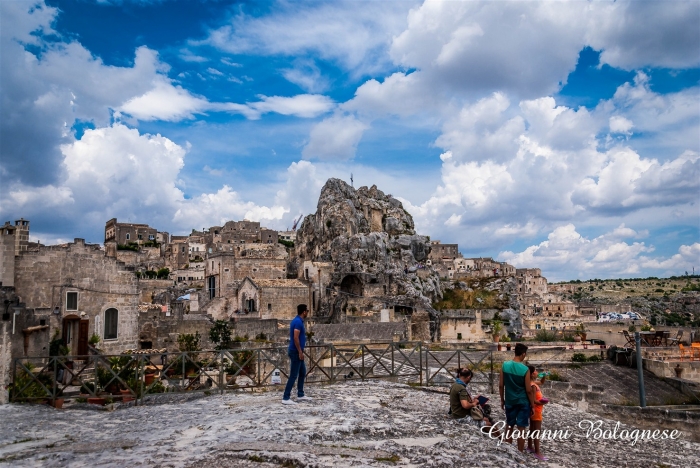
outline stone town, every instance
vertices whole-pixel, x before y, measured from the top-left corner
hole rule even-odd
[[[539,268],[520,268],[488,258],[463,258],[457,244],[445,244],[416,232],[412,217],[397,199],[373,186],[356,189],[339,179],[329,179],[321,192],[316,212],[305,217],[299,228],[279,233],[250,220],[231,221],[183,236],[169,234],[147,224],[123,223],[114,218],[106,221],[104,245],[87,244],[82,238],[70,243],[49,246],[29,241],[30,220],[20,219],[0,226],[0,289],[3,311],[0,333],[0,403],[7,403],[14,359],[49,356],[57,342],[69,356],[148,352],[161,353],[182,351],[182,336],[199,336],[202,349],[213,349],[211,327],[225,322],[237,341],[259,338],[269,344],[286,344],[289,325],[300,303],[310,306],[308,329],[314,343],[421,343],[429,349],[458,349],[483,346],[506,353],[514,340],[536,341],[538,337],[552,335],[560,349],[575,355],[620,358],[610,347],[617,344],[631,362],[628,327],[646,323],[644,315],[627,303],[585,305],[571,301],[564,287],[549,285]],[[683,376],[676,370],[678,396],[696,398],[700,374],[691,345],[697,330],[676,327],[658,327],[667,345],[645,351],[644,367],[654,376],[673,380],[673,369],[683,369]],[[622,318],[613,323],[598,321],[605,313],[618,313]],[[690,350],[690,357],[676,356],[684,342]]]
[[[177,349],[177,334],[198,332],[206,339],[211,324],[218,319],[230,322],[236,335],[268,335],[284,340],[286,327],[300,303],[311,306],[311,328],[338,336],[357,336],[362,324],[391,323],[399,326],[374,327],[383,339],[434,342],[491,342],[493,337],[531,337],[538,329],[562,330],[595,320],[595,310],[583,315],[574,303],[548,291],[546,279],[537,268],[516,269],[511,265],[488,258],[463,258],[456,244],[445,244],[415,232],[412,217],[397,200],[374,187],[354,189],[340,180],[330,179],[321,192],[317,212],[306,217],[298,230],[280,233],[248,220],[232,221],[184,236],[170,235],[146,224],[122,223],[114,218],[105,223],[104,245],[87,244],[81,238],[66,244],[48,246],[29,241],[30,221],[22,219],[1,226],[1,288],[5,309],[3,318],[6,343],[10,343],[10,358],[46,355],[51,338],[57,333],[72,355],[87,355],[90,337],[99,337],[101,350],[108,354],[140,349]],[[469,291],[482,281],[496,300],[486,302],[480,297],[464,308],[435,309],[446,289]]]

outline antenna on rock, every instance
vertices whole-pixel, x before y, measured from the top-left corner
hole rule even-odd
[[[351,185],[354,189],[354,184],[353,175],[351,172],[351,178],[350,176],[351,183]]]

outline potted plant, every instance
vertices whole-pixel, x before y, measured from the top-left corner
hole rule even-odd
[[[59,389],[57,389],[56,396],[57,397],[51,400],[50,401],[50,405],[56,409],[62,409],[64,402],[63,394],[63,390]]]
[[[93,333],[90,337],[88,341],[88,344],[93,348],[97,349],[97,345],[98,345],[101,339],[99,335],[95,333]]]
[[[150,368],[146,368],[144,372],[145,372],[144,379],[146,386],[148,386],[152,384],[155,380],[156,375],[155,373],[155,369],[148,367]]]
[[[587,331],[584,324],[582,323],[581,323],[576,326],[575,331],[577,336],[579,336],[581,341],[586,341],[586,331]]]
[[[492,332],[491,330],[493,340],[496,344],[500,342],[500,333],[503,329],[502,322],[498,320],[494,320],[492,323]]]

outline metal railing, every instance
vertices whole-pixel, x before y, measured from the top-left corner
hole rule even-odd
[[[193,392],[218,393],[246,389],[251,390],[284,385],[288,379],[289,361],[287,346],[167,353],[140,353],[113,355],[65,356],[19,358],[13,361],[12,382],[9,387],[11,402],[75,400],[101,404],[133,401],[137,406],[160,394]],[[493,353],[489,350],[433,351],[424,348],[420,342],[396,343],[385,343],[308,346],[304,351],[307,370],[306,383],[325,384],[349,380],[390,379],[415,385],[448,385],[453,382],[454,370],[460,367],[469,367],[476,373],[473,382],[488,384],[494,390]]]

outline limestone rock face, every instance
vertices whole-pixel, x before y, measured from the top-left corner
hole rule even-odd
[[[412,216],[404,209],[400,201],[384,193],[375,186],[355,189],[340,179],[328,179],[321,192],[316,213],[307,216],[297,232],[296,251],[300,264],[306,261],[319,262],[332,262],[334,269],[330,283],[324,286],[338,291],[341,296],[321,304],[320,315],[332,316],[334,321],[339,318],[337,309],[347,307],[350,299],[362,302],[359,298],[364,298],[367,306],[377,308],[387,304],[397,304],[431,310],[430,304],[441,295],[440,282],[437,273],[424,263],[430,251],[429,237],[416,234]],[[348,289],[350,281],[355,285],[352,290]],[[363,304],[352,304],[361,308]]]
[[[362,187],[356,190],[342,180],[332,178],[327,181],[320,194],[316,213],[305,218],[297,234],[297,251],[305,260],[324,261],[333,261],[333,254],[340,254],[336,250],[347,248],[369,250],[369,255],[385,255],[381,248],[386,248],[389,237],[402,236],[401,245],[411,246],[411,236],[415,236],[414,224],[411,215],[403,209],[402,203],[391,196],[385,194],[374,185],[370,188]],[[415,243],[425,243],[425,239],[421,236],[415,239]],[[426,247],[415,247],[417,253]],[[385,235],[369,236],[373,233]],[[345,244],[353,237],[350,245]],[[343,237],[343,241],[336,240]]]

